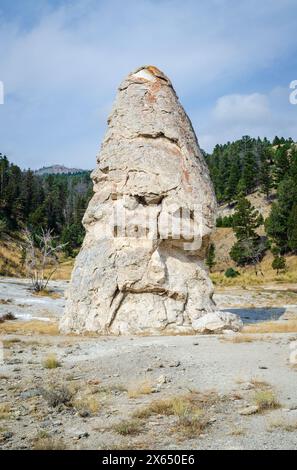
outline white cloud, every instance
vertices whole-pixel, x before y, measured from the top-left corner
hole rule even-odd
[[[226,95],[218,98],[213,107],[206,115],[208,117],[204,120],[199,141],[201,146],[209,151],[218,143],[223,143],[235,139],[240,138],[244,135],[249,135],[253,137],[266,137],[271,139],[276,135],[287,137],[291,137],[297,140],[296,124],[297,118],[297,106],[290,105],[289,100],[290,88],[278,87],[273,89],[267,94],[258,93],[235,95]],[[195,119],[199,121],[200,117],[198,114]]]
[[[214,110],[214,118],[219,121],[230,122],[234,122],[243,119],[245,123],[256,123],[268,118],[270,114],[269,102],[268,97],[263,94],[257,93],[246,95],[234,94],[221,97],[217,100]]]

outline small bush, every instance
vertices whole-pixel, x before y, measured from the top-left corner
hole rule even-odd
[[[203,411],[199,409],[192,410],[190,409],[185,409],[182,414],[178,415],[178,420],[174,430],[180,432],[188,438],[192,438],[200,434],[206,428],[209,423],[209,421]]]
[[[55,354],[49,354],[48,356],[44,358],[43,363],[43,367],[47,369],[53,369],[61,366],[61,364],[58,360]]]
[[[63,386],[62,387],[54,388],[46,390],[42,390],[42,395],[51,407],[56,407],[60,405],[72,406],[71,399],[72,401],[73,393],[67,387]]]
[[[264,411],[266,410],[279,408],[280,405],[277,398],[275,394],[272,390],[260,390],[255,393],[254,398],[255,405],[259,407],[259,411]]]
[[[16,316],[13,313],[9,312],[4,314],[0,317],[0,323],[4,323],[5,321],[9,321],[16,320]]]
[[[75,409],[80,412],[86,412],[91,414],[96,413],[98,412],[100,408],[100,404],[97,398],[91,395],[89,396],[82,397],[76,399],[72,402]]]
[[[135,435],[140,433],[142,428],[141,422],[137,420],[125,420],[113,426],[114,431],[124,436],[131,435]]]
[[[224,274],[227,278],[234,278],[240,275],[240,273],[231,267],[227,269]]]
[[[277,275],[278,274],[281,272],[286,270],[286,261],[284,257],[282,256],[276,256],[273,260],[271,265],[273,269],[277,271]]]

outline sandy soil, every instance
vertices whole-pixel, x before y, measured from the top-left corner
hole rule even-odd
[[[289,365],[290,344],[297,339],[297,333],[290,333],[247,336],[231,336],[87,337],[62,336],[33,333],[20,335],[17,330],[13,333],[1,335],[5,358],[0,368],[0,447],[4,449],[72,448],[77,449],[124,449],[139,448],[164,449],[297,449],[297,369]],[[39,299],[42,303],[35,302],[35,296],[28,292],[28,285],[22,281],[2,280],[0,284],[0,313],[10,311],[19,315],[19,319],[11,323],[22,325],[27,313],[50,323],[60,316],[64,297]],[[240,292],[218,292],[217,299],[226,307],[247,305]],[[267,304],[266,290],[257,293],[256,306]],[[56,282],[50,287],[61,295],[66,284]],[[285,299],[286,304],[295,306],[296,299],[290,293]],[[284,296],[278,305],[279,293],[270,305],[284,306]],[[256,405],[258,409],[248,408],[255,414],[241,415],[243,409]]]

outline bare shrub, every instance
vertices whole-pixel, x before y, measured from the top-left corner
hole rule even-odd
[[[49,389],[44,389],[42,390],[42,394],[43,398],[47,401],[50,407],[57,407],[60,405],[72,406],[71,399],[72,401],[73,394],[70,389],[64,386],[60,387],[57,387]]]
[[[48,229],[41,229],[41,235],[33,234],[27,227],[23,233],[24,244],[23,248],[24,252],[24,261],[27,274],[31,280],[34,291],[38,292],[46,290],[50,279],[58,268],[59,264],[59,260],[58,255],[61,251],[64,245],[55,243],[56,237],[53,236],[52,230]]]

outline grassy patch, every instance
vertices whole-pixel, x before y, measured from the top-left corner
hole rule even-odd
[[[179,413],[175,415],[178,417],[176,425],[173,427],[173,431],[176,431],[188,438],[192,438],[200,435],[203,431],[209,424],[209,420],[207,416],[203,410],[199,409],[194,409],[186,407],[184,409],[180,409]]]
[[[171,398],[167,399],[155,400],[148,405],[138,410],[137,410],[133,413],[133,417],[137,418],[144,419],[148,418],[154,414],[168,416],[174,414],[173,408],[174,398]]]
[[[49,297],[54,299],[58,299],[62,297],[62,295],[58,292],[48,289],[43,289],[39,291],[32,291],[33,295],[41,297]]]
[[[51,353],[44,358],[42,364],[44,368],[49,369],[53,369],[61,366],[61,364],[57,358],[56,354],[52,353]]]
[[[242,333],[250,333],[254,334],[259,333],[278,333],[297,332],[297,320],[289,320],[287,321],[275,321],[263,322],[255,324],[247,325],[243,328]]]
[[[66,445],[65,445],[63,440],[59,438],[54,438],[50,436],[48,436],[45,432],[43,436],[41,432],[41,435],[36,437],[33,441],[33,450],[66,450]]]
[[[117,433],[124,436],[132,435],[136,435],[140,433],[142,429],[142,422],[136,419],[132,419],[130,420],[124,420],[117,424],[113,426],[113,430]]]
[[[242,333],[238,334],[237,335],[228,337],[228,336],[220,338],[220,340],[224,342],[239,343],[249,343],[260,340],[257,337],[245,334],[240,334]]]
[[[86,412],[89,414],[93,414],[98,412],[100,408],[100,404],[98,400],[98,398],[93,395],[88,395],[83,397],[77,398],[72,401],[72,404],[75,409],[81,413]]]
[[[124,385],[120,384],[111,384],[109,385],[103,385],[98,387],[97,389],[97,393],[102,394],[110,395],[112,393],[123,393],[127,392],[127,388]]]
[[[22,343],[22,341],[18,338],[13,338],[9,339],[6,339],[2,341],[5,348],[9,348],[14,346],[15,344]]]
[[[9,403],[0,403],[0,420],[4,420],[10,418],[10,414],[11,410],[10,405]]]
[[[22,322],[4,323],[0,324],[0,333],[4,334],[7,333],[12,333],[28,335],[35,334],[40,334],[55,335],[59,334],[58,325],[56,322],[49,322],[37,320],[33,320],[31,321]]]
[[[255,405],[259,408],[259,412],[275,409],[280,407],[280,404],[275,394],[272,390],[260,390],[256,392],[255,393],[253,399]]]
[[[267,430],[270,432],[281,429],[282,430],[289,432],[296,432],[297,430],[297,422],[296,418],[292,420],[287,417],[281,416],[277,416],[279,417],[275,417],[268,421],[267,426]]]
[[[205,393],[201,393],[196,391],[193,391],[183,395],[175,396],[165,399],[152,401],[149,405],[133,412],[133,417],[139,419],[148,419],[154,414],[166,416],[174,416],[176,421],[172,429],[173,432],[177,432],[186,437],[191,438],[200,435],[203,430],[207,427],[210,422],[208,416],[209,409],[222,400],[215,391],[210,391]]]
[[[140,396],[150,394],[153,392],[153,387],[149,380],[145,380],[138,383],[133,383],[129,385],[127,390],[128,392],[128,397],[131,398],[136,398]]]

